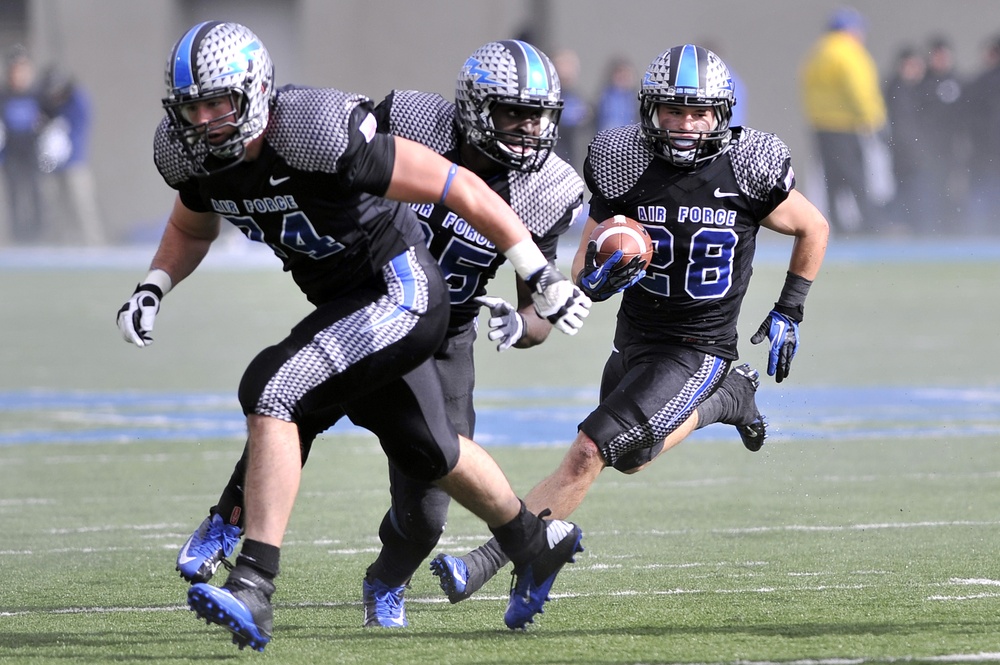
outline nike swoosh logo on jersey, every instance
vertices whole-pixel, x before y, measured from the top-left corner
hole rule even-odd
[[[735,192],[725,192],[721,191],[721,189],[717,187],[713,193],[714,197],[718,198],[733,197],[739,196],[739,194]]]
[[[272,175],[269,179],[270,186],[276,186],[290,179],[290,176],[280,178],[276,178]]]

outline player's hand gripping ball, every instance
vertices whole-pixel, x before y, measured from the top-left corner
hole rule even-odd
[[[617,264],[610,267],[619,267],[630,262],[637,256],[641,258],[641,270],[647,268],[651,260],[653,252],[653,245],[651,237],[645,227],[640,223],[624,215],[616,215],[597,225],[590,237],[597,245],[597,252],[595,258],[598,265],[603,265],[610,259],[615,252],[620,250],[622,253]]]
[[[633,285],[645,276],[645,270],[652,258],[653,244],[648,232],[643,225],[623,215],[617,215],[597,225],[590,236],[583,269],[578,276],[578,282],[586,294],[594,301],[602,301]]]

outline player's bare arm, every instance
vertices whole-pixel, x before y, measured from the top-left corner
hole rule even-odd
[[[465,219],[492,242],[502,253],[524,240],[531,241],[531,236],[520,220],[499,195],[477,176],[466,168],[454,165],[442,156],[420,144],[401,137],[395,137],[395,157],[392,180],[386,194],[387,198],[409,202],[432,203],[442,202]]]
[[[192,211],[183,204],[179,196],[177,196],[159,245],[151,264],[151,269],[164,270],[170,277],[173,286],[192,273],[208,252],[211,244],[219,236],[220,220],[217,214]]]
[[[810,281],[816,278],[825,255],[829,234],[829,225],[822,213],[798,191],[793,189],[786,200],[781,203],[768,217],[761,221],[762,226],[782,234],[795,237],[789,267],[789,271]]]

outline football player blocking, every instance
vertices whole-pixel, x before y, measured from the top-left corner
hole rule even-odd
[[[768,374],[780,382],[787,378],[798,345],[806,295],[820,268],[828,241],[828,221],[797,190],[788,149],[778,137],[749,128],[728,126],[736,96],[728,68],[717,55],[697,45],[687,44],[667,49],[651,61],[640,86],[640,123],[600,132],[591,142],[584,168],[591,199],[590,212],[572,268],[578,284],[596,303],[622,292],[613,349],[602,374],[599,406],[580,423],[577,435],[557,470],[534,487],[524,499],[531,510],[550,510],[553,517],[565,519],[577,508],[603,469],[610,466],[624,473],[636,473],[697,428],[718,422],[735,425],[746,448],[759,451],[766,435],[766,422],[753,403],[760,376],[746,364],[730,369],[737,356],[737,317],[751,276],[756,234],[762,227],[794,238],[786,280],[774,305],[750,340],[754,344],[768,341]],[[494,540],[462,556],[439,554],[430,565],[451,602],[458,602],[472,595],[507,562]],[[597,222],[617,216],[639,220],[654,242],[654,254],[646,267],[638,255],[627,261],[598,262]]]
[[[393,90],[375,109],[379,130],[418,141],[478,174],[518,213],[547,259],[555,261],[559,238],[583,211],[583,181],[572,168],[552,152],[562,104],[558,75],[549,57],[531,45],[514,39],[484,44],[469,57],[458,73],[454,104],[438,95],[409,90]],[[489,340],[497,342],[497,350],[531,347],[546,340],[552,324],[537,315],[527,285],[517,276],[517,306],[486,294],[485,287],[505,258],[454,221],[457,214],[442,203],[420,206],[417,212],[428,235],[427,244],[449,283],[462,286],[450,290],[451,312],[445,342],[433,357],[443,384],[447,417],[460,435],[472,438],[476,418],[471,397],[474,380],[473,343],[479,306],[487,306],[491,312]],[[391,505],[377,532],[384,546],[362,580],[363,626],[401,628],[409,625],[404,603],[407,583],[433,551],[446,523],[449,496],[434,485],[412,478],[390,462],[389,468]],[[245,450],[219,500],[178,554],[177,569],[189,582],[206,582],[239,544],[247,457]],[[316,432],[307,428],[299,429],[304,464]]]
[[[450,307],[443,275],[427,248],[411,203],[448,205],[502,252],[525,283],[538,314],[569,335],[577,332],[591,302],[546,259],[514,211],[483,180],[418,143],[378,132],[371,102],[366,97],[333,89],[288,87],[275,91],[271,59],[260,40],[243,25],[211,21],[193,26],[175,45],[167,65],[166,116],[154,135],[154,160],[162,177],[178,194],[147,276],[118,312],[117,323],[123,338],[141,348],[148,346],[161,300],[199,265],[219,232],[221,214],[253,240],[268,243],[316,309],[293,328],[289,338],[263,350],[246,369],[238,393],[248,426],[245,519],[245,541],[223,587],[198,582],[188,591],[188,603],[199,617],[229,629],[235,644],[262,651],[271,638],[275,585],[282,541],[298,490],[302,461],[301,434],[323,431],[344,414],[379,437],[389,459],[416,479],[434,483],[483,520],[515,563],[517,584],[504,618],[509,627],[522,627],[538,613],[559,570],[580,550],[581,530],[570,522],[543,519],[527,511],[492,458],[471,440],[457,434],[446,417],[441,381],[430,359],[446,333]],[[287,211],[253,203],[278,196],[295,204]],[[327,129],[319,138],[310,130],[320,123]]]

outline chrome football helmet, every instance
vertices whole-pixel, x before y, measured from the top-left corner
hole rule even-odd
[[[731,133],[729,126],[735,101],[735,86],[728,67],[714,52],[689,43],[663,52],[652,61],[644,75],[639,93],[641,129],[656,155],[680,167],[692,168],[725,152],[730,146]],[[678,145],[673,140],[676,133],[660,127],[656,111],[659,104],[705,107],[712,107],[717,122],[713,131],[693,133],[701,134],[692,146],[688,140]]]
[[[477,49],[466,61],[459,72],[456,89],[456,121],[463,138],[492,160],[509,169],[531,173],[540,169],[556,144],[558,136],[558,124],[563,106],[559,77],[551,60],[541,51],[530,44],[517,40],[492,41]],[[496,128],[491,113],[500,103],[536,110],[539,114],[540,133],[537,137],[515,132],[501,131]]]
[[[189,29],[174,46],[166,67],[167,96],[161,102],[169,117],[169,134],[178,140],[193,166],[195,175],[204,176],[238,164],[244,156],[246,145],[264,132],[268,121],[270,104],[275,95],[273,65],[268,52],[258,37],[246,27],[237,23],[212,21],[200,23]],[[234,111],[208,122],[196,125],[189,121],[189,104],[226,97],[230,100]],[[219,142],[209,141],[210,134],[227,126],[236,130],[229,138]],[[212,165],[205,165],[209,155],[223,161]]]

